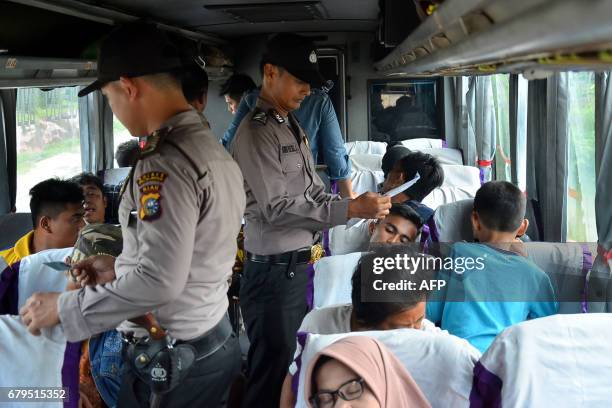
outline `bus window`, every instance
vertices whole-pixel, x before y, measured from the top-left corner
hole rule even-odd
[[[505,74],[500,74],[491,76],[491,80],[493,95],[493,105],[495,112],[497,141],[495,161],[496,180],[512,181],[512,168],[510,146],[509,115],[509,75]]]
[[[17,122],[17,177],[16,208],[18,212],[29,212],[29,189],[41,181],[51,177],[68,178],[82,172],[79,126],[77,87],[70,87],[44,90],[36,88],[18,89],[17,94],[17,104],[16,108]]]
[[[134,139],[129,132],[117,118],[116,116],[113,116],[113,146],[114,144],[113,152],[116,152],[119,145],[123,143]],[[114,166],[115,168],[119,167],[115,158],[114,161]]]
[[[442,138],[439,129],[437,83],[436,79],[410,79],[389,81],[381,80],[369,81],[368,86],[370,135],[369,139],[373,141],[391,142],[417,138]]]
[[[596,242],[597,236],[595,218],[595,190],[596,186],[595,167],[595,81],[593,72],[568,73],[568,121],[569,131],[568,154],[567,207],[567,241]]]

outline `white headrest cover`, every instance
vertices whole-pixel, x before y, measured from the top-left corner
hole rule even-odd
[[[480,358],[480,353],[466,341],[444,332],[434,333],[411,329],[400,330],[361,332],[333,335],[326,335],[308,334],[301,357],[301,367],[299,375],[299,389],[296,407],[305,407],[306,403],[304,391],[305,375],[306,368],[316,353],[341,338],[354,335],[367,336],[378,339],[392,351],[405,366],[433,408],[462,407],[469,407],[469,396],[472,384],[472,371],[476,362]]]
[[[345,143],[345,147],[349,156],[357,154],[373,154],[384,155],[387,147],[387,143],[383,142],[365,141],[357,141]]]
[[[37,292],[63,292],[68,282],[68,279],[64,272],[57,271],[45,265],[46,262],[63,261],[72,254],[74,248],[65,248],[63,249],[53,249],[42,251],[37,253],[23,258],[20,263],[18,279],[18,308],[22,307],[30,296]]]
[[[424,149],[418,149],[421,151],[429,154],[437,158],[441,164],[463,165],[463,157],[461,151],[457,149],[447,148],[426,148]]]
[[[555,315],[524,322],[505,329],[495,340],[483,356],[480,362],[488,372],[501,379],[501,407],[592,407],[603,408],[612,406],[612,392],[610,392],[610,380],[612,376],[612,314],[589,314]],[[480,373],[476,378],[483,378]]]
[[[382,171],[382,155],[374,154],[356,154],[349,157],[351,161],[353,170],[363,170]]]
[[[340,304],[351,303],[351,294],[352,290],[351,279],[362,254],[361,252],[357,252],[344,255],[340,255],[325,257],[321,259],[314,264],[314,299],[313,304],[314,308],[320,308]]]
[[[364,222],[358,226],[347,228],[343,225],[337,226],[329,229],[329,248],[332,255],[342,255],[357,252],[367,251],[369,246],[370,236],[368,228],[369,222]]]
[[[411,150],[421,150],[431,148],[443,148],[443,139],[419,138],[415,138],[417,139],[412,139],[401,141],[400,144]]]
[[[359,194],[370,191],[373,192],[378,192],[378,185],[384,181],[384,175],[382,170],[356,169],[352,169],[351,174],[352,187],[353,191]]]
[[[41,336],[35,336],[29,333],[27,329],[18,316],[0,315],[0,368],[0,386],[5,387],[11,386],[16,387],[62,387],[62,369],[64,362],[64,353],[66,346],[66,340],[59,325],[51,330],[44,330]],[[62,403],[59,402],[48,406],[62,407]]]

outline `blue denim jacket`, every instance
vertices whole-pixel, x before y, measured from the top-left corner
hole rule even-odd
[[[351,168],[351,163],[345,148],[343,139],[333,105],[328,95],[320,90],[316,89],[311,91],[311,95],[305,98],[299,109],[293,112],[308,137],[313,157],[316,164],[319,148],[321,147],[325,163],[328,167],[328,173],[331,180],[342,180],[350,178]],[[259,90],[255,90],[244,96],[231,123],[222,138],[223,145],[228,149],[243,118],[254,109],[259,95]]]
[[[118,395],[122,380],[124,364],[122,358],[122,350],[123,344],[121,334],[115,330],[110,330],[90,339],[89,346],[89,352],[92,375],[96,386],[100,394],[106,405],[112,408],[116,406]]]

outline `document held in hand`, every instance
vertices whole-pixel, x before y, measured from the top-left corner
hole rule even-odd
[[[414,178],[399,186],[390,190],[382,195],[386,196],[393,197],[403,192],[407,189],[414,185],[414,184],[420,180],[420,174],[417,172]],[[366,220],[358,218],[353,218],[348,221],[346,225],[346,229],[359,226]]]

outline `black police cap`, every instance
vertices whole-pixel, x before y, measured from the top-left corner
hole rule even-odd
[[[123,25],[115,29],[102,41],[99,51],[97,65],[98,79],[78,93],[79,97],[86,95],[93,91],[98,90],[108,83],[117,80],[121,77],[135,77],[159,73],[172,72],[181,69],[182,65],[178,50],[163,31],[150,24],[138,22]]]
[[[268,41],[265,53],[262,60],[262,64],[269,63],[284,68],[291,74],[297,78],[307,83],[312,87],[319,88],[325,84],[325,80],[319,71],[318,58],[315,49],[314,43],[305,37],[295,34],[284,33],[278,34]]]

